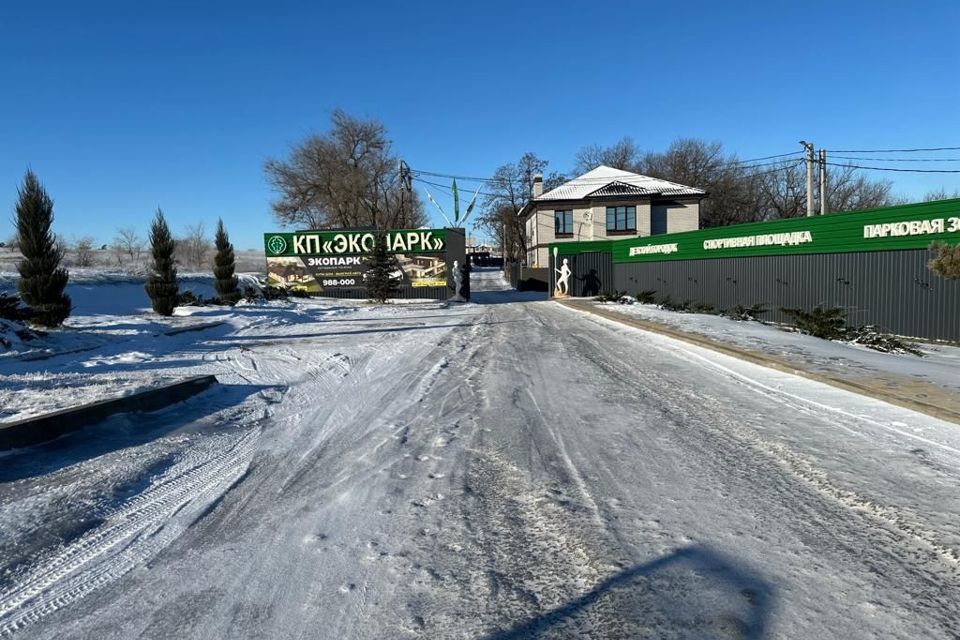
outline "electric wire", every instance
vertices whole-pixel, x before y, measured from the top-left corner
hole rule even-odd
[[[780,162],[765,162],[761,164],[754,164],[762,161],[781,158],[785,158],[802,154],[802,150],[792,152],[729,162],[718,163],[717,167],[759,168],[781,164]],[[455,179],[470,182],[478,182],[499,184],[504,181],[493,177],[478,177],[436,172],[411,168],[410,170],[413,175]],[[577,184],[590,184],[595,182],[599,184],[606,184],[612,180],[609,178],[579,180]]]
[[[896,172],[919,173],[925,173],[929,174],[934,173],[941,174],[945,173],[950,174],[960,173],[960,169],[912,169],[889,167],[884,167],[866,166],[850,164],[845,164],[826,162],[828,166],[866,170]]]
[[[902,149],[865,149],[843,150],[840,149],[828,150],[837,153],[904,153],[915,152],[938,151],[955,151],[960,150],[960,147],[955,146],[951,147],[918,148]]]
[[[960,158],[887,158],[871,157],[855,156],[833,155],[828,151],[828,157],[850,160],[863,160],[875,162],[882,162],[886,163],[891,162],[960,162]]]

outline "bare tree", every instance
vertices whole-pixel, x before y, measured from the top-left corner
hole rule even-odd
[[[94,251],[94,239],[90,236],[84,236],[74,242],[73,249],[75,264],[80,267],[89,267],[93,265]]]
[[[768,168],[755,170],[752,180],[754,220],[764,220],[805,216],[807,207],[806,188],[806,171],[802,161],[790,161],[772,170]],[[877,208],[899,204],[904,201],[892,194],[892,183],[888,180],[872,180],[853,166],[832,167],[828,175],[827,201],[829,212],[843,212]]]
[[[286,160],[270,159],[264,165],[267,179],[279,196],[272,204],[275,220],[286,226],[296,225],[313,229],[356,227],[396,228],[422,226],[427,219],[415,192],[405,191],[397,175],[398,161],[392,154],[384,125],[376,120],[359,120],[338,109],[332,113],[330,132],[320,135],[313,135],[293,147]]]
[[[134,268],[138,268],[141,255],[144,249],[144,241],[133,227],[126,227],[122,228],[118,228],[112,243],[112,250],[119,267],[131,263]]]
[[[892,195],[893,182],[887,179],[873,180],[860,171],[850,166],[832,167],[833,171],[828,172],[828,197],[829,211],[838,212],[861,210],[901,204],[905,201],[901,198]]]
[[[575,159],[574,174],[581,175],[590,171],[601,165],[638,173],[642,173],[642,153],[632,138],[624,137],[610,147],[604,147],[594,144],[582,148],[577,152]]]
[[[205,226],[203,222],[192,225],[187,225],[184,235],[176,241],[176,252],[178,261],[187,264],[198,270],[207,266],[207,259],[212,249],[211,240],[206,236]]]
[[[755,169],[749,178],[751,201],[751,210],[744,221],[756,221],[798,217],[806,215],[806,175],[803,163],[799,161],[791,161],[760,169]]]
[[[754,221],[803,216],[806,212],[806,175],[802,160],[793,159],[772,163],[744,163],[734,154],[726,154],[721,143],[687,138],[676,139],[664,152],[647,152],[641,156],[631,138],[623,138],[613,146],[605,148],[594,145],[583,148],[577,155],[577,171],[603,164],[703,189],[708,193],[701,206],[700,225],[705,228]],[[872,180],[852,167],[833,168],[828,183],[829,211],[847,211],[886,206],[899,202],[891,193],[892,184],[885,180]]]
[[[960,189],[956,189],[952,192],[948,192],[946,188],[941,186],[939,189],[927,192],[923,198],[923,202],[940,201],[938,200],[955,199],[960,198]]]
[[[524,221],[519,218],[518,213],[531,196],[535,176],[543,174],[549,163],[528,151],[515,163],[502,165],[495,171],[491,180],[486,186],[482,212],[478,218],[478,224],[501,246],[505,259],[511,261],[522,261],[526,255],[527,242]],[[562,183],[566,178],[561,174],[554,172],[544,177],[544,193]]]
[[[640,173],[705,190],[708,194],[701,207],[700,223],[702,227],[722,226],[756,219],[755,204],[750,187],[754,184],[752,170],[742,164],[735,154],[729,154],[724,151],[722,143],[716,141],[712,142],[696,139],[678,138],[663,152],[649,152],[645,154],[640,165]]]

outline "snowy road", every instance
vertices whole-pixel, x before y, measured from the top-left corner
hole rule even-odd
[[[136,426],[119,420],[92,431],[97,441],[75,451],[64,443],[45,468],[29,450],[0,458],[0,553],[0,635],[35,638],[870,638],[957,638],[960,626],[960,427],[543,302],[499,291],[495,274],[479,272],[474,304],[446,309],[434,304],[351,310],[333,315],[288,312],[207,341],[194,371],[215,372],[227,385],[188,403],[180,415],[159,414]]]

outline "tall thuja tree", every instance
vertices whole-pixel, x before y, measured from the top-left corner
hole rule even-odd
[[[53,220],[53,202],[33,172],[28,170],[18,194],[16,209],[16,223],[19,246],[24,259],[17,265],[20,276],[18,288],[21,297],[30,309],[29,315],[32,321],[43,326],[54,327],[61,325],[71,312],[71,300],[64,292],[69,277],[67,270],[60,266],[65,250],[56,239],[51,229]]]
[[[153,310],[160,315],[171,316],[177,303],[178,293],[177,272],[174,261],[175,242],[163,215],[162,211],[158,208],[150,230],[150,241],[152,257],[151,271],[145,287],[147,293],[151,300]]]
[[[373,253],[366,260],[365,284],[371,299],[376,302],[383,304],[390,298],[395,296],[399,288],[398,281],[393,277],[398,268],[397,260],[389,251],[387,243],[387,236],[385,232],[381,232],[376,235]]]
[[[237,303],[241,296],[238,285],[238,280],[235,274],[235,259],[234,248],[230,241],[221,218],[217,226],[215,237],[216,254],[214,260],[214,286],[219,298],[222,303],[233,305]]]

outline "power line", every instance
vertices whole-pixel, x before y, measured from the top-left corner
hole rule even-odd
[[[768,175],[793,168],[804,159],[798,158],[787,162],[771,163],[768,165],[755,165],[755,167],[760,167],[776,165],[774,169],[756,173],[751,173],[748,177],[758,177]],[[449,186],[423,179],[415,176],[413,180],[421,183],[441,190],[447,195],[452,195],[452,191]],[[602,186],[616,180],[609,178],[595,181],[578,181],[577,185],[586,185],[590,186],[597,185]],[[488,192],[480,191],[478,195],[493,197],[501,197],[502,194],[495,194]],[[462,176],[455,176],[441,175],[438,177],[455,177],[459,180]],[[415,169],[412,173],[416,174],[418,173]],[[426,175],[427,172],[421,172]],[[494,181],[498,183],[502,181]]]
[[[479,182],[485,184],[497,185],[507,183],[510,179],[480,178],[451,174],[447,174],[413,169],[412,173],[417,177],[422,176],[456,179],[464,182]],[[781,170],[784,166],[789,166],[802,159],[796,158],[791,160],[753,164],[742,164],[738,163],[718,165],[722,167],[745,169],[758,169],[775,166],[775,170]],[[618,179],[615,175],[606,177],[586,178],[575,178],[576,185],[597,185],[602,186]]]
[[[804,158],[799,158],[791,162],[782,164],[774,169],[758,173],[753,173],[748,175],[747,178],[754,177],[758,177],[775,173],[788,169],[795,168],[799,164],[804,162]]]
[[[429,181],[423,179],[418,177],[414,177],[413,180],[436,188],[444,191],[446,195],[453,196],[452,190],[449,186]],[[479,195],[486,196],[499,197],[495,194],[491,194],[486,192],[480,191]]]
[[[878,162],[960,162],[960,158],[885,158],[869,157],[853,156],[831,155],[832,158],[836,158],[852,160],[864,160]]]
[[[960,150],[960,147],[955,146],[953,147],[921,148],[903,149],[868,149],[846,150],[828,150],[829,153],[901,153],[914,152],[937,151],[953,151]]]
[[[960,173],[960,169],[910,169],[887,167],[861,166],[860,165],[833,163],[827,162],[826,164],[830,166],[853,168],[854,169],[882,171],[897,172],[924,173]]]
[[[763,160],[786,157],[803,153],[803,151],[796,151],[787,153],[768,156],[739,161],[735,161],[728,164],[740,164],[760,161]]]
[[[781,164],[777,162],[771,162],[759,164],[751,164],[766,160],[785,158],[803,153],[801,150],[792,152],[749,159],[718,163],[719,167],[759,168]],[[447,178],[467,181],[498,184],[505,181],[491,177],[481,177],[442,173],[416,169],[411,169],[412,173],[416,175],[440,178]],[[608,178],[597,178],[578,181],[578,184],[606,184],[612,180]]]

